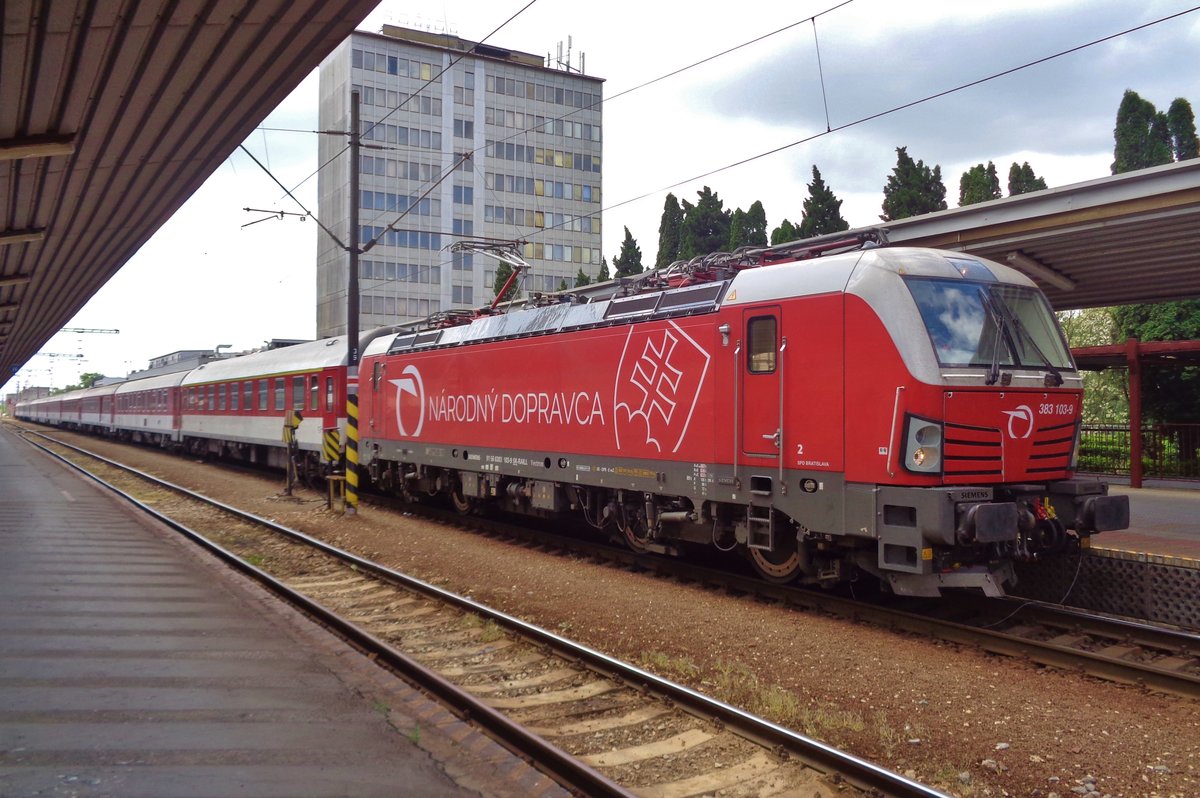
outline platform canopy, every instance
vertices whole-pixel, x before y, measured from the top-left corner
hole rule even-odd
[[[113,0],[4,0],[0,47],[0,384],[15,372],[111,278],[275,107],[363,20],[378,0]]]
[[[884,224],[890,243],[960,250],[1005,263],[1027,274],[1044,290],[1056,310],[1062,310],[1200,297],[1200,158],[968,206]]]

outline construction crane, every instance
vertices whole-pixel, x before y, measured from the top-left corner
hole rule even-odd
[[[119,334],[120,330],[116,329],[90,328],[81,328],[68,327],[60,329],[60,332],[90,334]]]

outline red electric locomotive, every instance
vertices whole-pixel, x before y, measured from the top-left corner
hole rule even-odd
[[[484,504],[536,515],[571,511],[621,536],[634,550],[676,554],[700,545],[743,554],[766,579],[831,584],[869,572],[900,595],[937,595],[946,587],[977,588],[996,596],[1014,579],[1012,561],[1062,549],[1076,538],[1129,525],[1127,498],[1108,495],[1105,483],[1072,476],[1081,412],[1081,381],[1048,303],[1031,281],[1009,267],[960,253],[914,248],[867,247],[816,258],[807,241],[803,249],[788,246],[702,259],[586,302],[568,295],[498,315],[462,317],[378,337],[365,350],[360,371],[361,457],[376,485],[410,495],[445,493],[464,513]]]

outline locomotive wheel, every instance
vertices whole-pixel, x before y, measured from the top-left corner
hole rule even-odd
[[[621,529],[625,543],[633,552],[640,554],[645,554],[648,550],[648,544],[650,540],[650,535],[644,524],[639,521],[633,521],[622,526]]]
[[[450,496],[453,507],[460,515],[469,515],[476,509],[476,500],[472,497],[467,497],[463,495],[461,484],[456,484],[450,491]]]
[[[776,539],[774,549],[769,551],[764,549],[754,548],[748,549],[751,563],[760,577],[769,582],[780,584],[792,582],[799,576],[802,570],[801,559],[797,548],[798,544],[794,536],[789,539]]]

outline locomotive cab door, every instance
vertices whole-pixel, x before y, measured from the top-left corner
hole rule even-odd
[[[781,336],[780,313],[778,306],[745,310],[743,317],[743,351],[738,376],[741,399],[739,411],[741,452],[750,458],[763,459],[761,465],[777,464],[781,455],[784,434],[783,423],[783,366],[782,357],[786,342]]]

